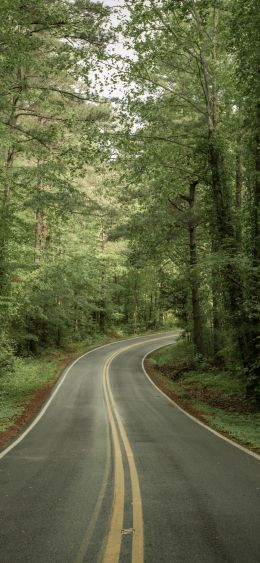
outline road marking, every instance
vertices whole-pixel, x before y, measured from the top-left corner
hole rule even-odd
[[[111,464],[111,453],[109,437],[109,428],[107,425],[107,442],[106,446],[107,450],[105,468],[100,490],[91,519],[81,543],[80,548],[78,554],[73,563],[81,563],[83,562],[97,522],[101,509],[107,486]]]
[[[122,535],[131,535],[135,533],[135,530],[132,528],[128,528],[126,529],[122,529],[121,532]]]
[[[109,377],[109,369],[112,362],[115,358],[126,351],[137,347],[141,345],[156,341],[159,337],[132,344],[116,351],[112,355],[108,357],[105,363],[103,373],[103,384],[114,445],[115,470],[114,493],[114,500],[112,512],[112,518],[105,551],[102,563],[118,563],[120,555],[122,535],[124,510],[124,470],[122,462],[122,457],[119,438],[115,422],[116,419],[118,427],[124,447],[128,463],[130,474],[132,498],[133,516],[132,557],[132,563],[143,563],[144,559],[144,532],[142,502],[138,475],[133,453],[124,427],[118,412],[111,389]],[[163,339],[168,339],[173,336],[159,336],[160,341]]]
[[[121,531],[123,527],[124,505],[124,471],[121,451],[119,438],[110,403],[107,387],[107,379],[109,366],[114,356],[114,354],[106,360],[103,372],[103,385],[108,414],[114,447],[114,496],[111,523],[104,555],[103,558],[103,563],[117,563],[119,559],[121,546]]]
[[[103,379],[104,389],[111,427],[115,450],[117,451],[115,462],[115,472],[116,470],[116,465],[119,459],[119,470],[117,476],[115,474],[113,513],[108,540],[107,541],[105,555],[101,563],[117,563],[120,557],[121,543],[121,537],[125,535],[132,535],[132,563],[143,563],[144,557],[144,539],[143,522],[142,505],[139,481],[133,453],[114,401],[109,379],[109,369],[113,360],[122,353],[143,344],[143,341],[136,344],[130,345],[120,350],[113,353],[106,361],[103,373]],[[133,510],[133,528],[123,529],[124,497],[124,470],[122,462],[122,456],[118,434],[115,423],[114,417],[116,418],[121,437],[123,442],[129,466],[132,490]],[[144,362],[147,356],[153,351],[162,346],[158,346],[146,354],[142,361],[142,367],[144,372],[150,383],[169,401],[179,410],[195,422],[225,441],[257,459],[260,460],[260,456],[250,451],[222,435],[199,420],[183,409],[162,391],[156,385],[151,379],[144,368]],[[92,520],[90,526],[82,543],[81,549],[78,557],[74,563],[82,563],[92,534],[94,530],[100,511],[104,494],[101,494],[102,498],[97,502],[98,508],[98,512],[94,511]],[[157,337],[144,342],[147,343],[157,340]],[[169,335],[161,338],[169,338]],[[108,480],[104,478],[105,483]]]
[[[155,341],[170,338],[174,335],[168,334],[163,336],[159,335],[147,340],[143,337],[138,343],[131,344],[115,352],[110,356],[106,360],[103,372],[103,386],[109,421],[111,429],[114,446],[115,476],[114,487],[114,499],[111,524],[106,545],[105,553],[101,563],[118,563],[120,555],[124,512],[124,471],[119,437],[115,421],[116,418],[119,430],[125,450],[129,466],[132,492],[133,510],[133,526],[132,549],[132,563],[143,563],[144,559],[144,542],[142,505],[139,480],[132,450],[123,425],[119,416],[112,393],[109,380],[109,368],[114,358],[126,351],[141,345]],[[79,360],[99,349],[104,348],[112,344],[125,342],[123,340],[103,345],[87,352],[75,360],[65,371],[45,405],[30,425],[13,443],[0,453],[0,459],[6,455],[24,439],[27,435],[36,425],[44,415],[63,383],[69,372]],[[100,492],[98,497],[90,524],[83,539],[77,556],[74,563],[82,563],[85,557],[86,552],[97,522],[105,492],[109,470],[109,462],[106,466]]]
[[[72,364],[67,368],[51,394],[50,397],[31,424],[28,427],[19,437],[0,453],[0,460],[6,455],[24,439],[28,434],[36,425],[43,416],[56,395],[68,374],[75,364],[83,358],[92,353],[96,351],[112,345],[121,343],[126,342],[130,340],[135,340],[139,338],[145,339],[145,336],[141,336],[130,339],[126,339],[108,343],[90,350],[74,360]],[[161,337],[159,333],[158,336],[154,338],[154,340],[162,338]],[[169,333],[167,337],[166,334],[163,338],[170,337]],[[143,340],[139,344],[147,342]]]
[[[132,345],[119,352],[118,352],[111,357],[108,363],[106,373],[106,380],[109,396],[113,409],[124,446],[129,467],[132,493],[133,519],[133,528],[135,531],[132,538],[132,563],[143,563],[144,557],[144,541],[143,518],[142,504],[139,480],[134,458],[134,455],[127,436],[126,432],[119,415],[116,407],[111,388],[109,378],[109,368],[114,358],[118,356],[122,352],[129,350],[129,349],[138,346],[136,345]],[[103,563],[107,563],[105,559],[104,559]],[[120,545],[121,543],[121,534],[120,536]]]
[[[160,345],[149,352],[145,355],[142,361],[142,368],[149,382],[172,404],[189,418],[207,430],[228,443],[254,458],[260,461],[260,456],[256,453],[251,451],[228,438],[220,433],[216,430],[205,424],[201,421],[186,411],[181,407],[155,384],[150,377],[145,368],[144,365],[145,360],[149,354],[158,349],[162,347]]]

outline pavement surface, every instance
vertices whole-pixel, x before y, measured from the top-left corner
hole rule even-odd
[[[114,343],[95,350],[81,358],[67,370],[44,413],[22,440],[0,454],[0,563],[194,563],[260,563],[260,467],[259,460],[225,441],[198,424],[182,412],[153,386],[142,370],[142,359],[150,350],[174,342],[175,335],[165,333]]]

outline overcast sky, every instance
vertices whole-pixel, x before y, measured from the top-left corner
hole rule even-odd
[[[101,76],[101,83],[99,89],[101,95],[105,97],[117,97],[121,98],[124,96],[125,92],[124,84],[121,82],[117,76],[117,72],[111,68],[110,69],[108,65],[102,66],[103,81]],[[101,2],[105,5],[116,9],[111,15],[111,27],[114,27],[120,21],[118,17],[126,17],[126,9],[124,14],[122,10],[120,16],[117,12],[116,8],[123,7],[125,4],[124,0],[104,0]],[[126,55],[131,55],[130,51],[125,48],[123,44],[123,40],[118,35],[118,41],[112,44],[108,47],[108,51],[112,54],[113,52],[123,56]]]

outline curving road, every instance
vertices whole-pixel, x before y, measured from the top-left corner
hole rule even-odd
[[[153,386],[142,370],[142,357],[153,349],[173,342],[175,335],[169,334],[146,336],[101,347],[82,357],[66,371],[45,408],[24,436],[0,454],[0,563],[160,563],[258,563],[260,559],[260,496],[259,460],[213,434],[187,416]]]

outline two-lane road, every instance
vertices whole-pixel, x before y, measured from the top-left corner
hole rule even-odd
[[[147,352],[174,341],[174,334],[147,336],[108,345],[92,351],[73,364],[60,381],[43,413],[20,441],[0,455],[0,562],[5,563],[118,563],[189,563],[195,561],[202,563],[258,563],[260,559],[260,496],[259,460],[223,440],[195,422],[178,409],[153,386],[142,370],[142,359]]]

